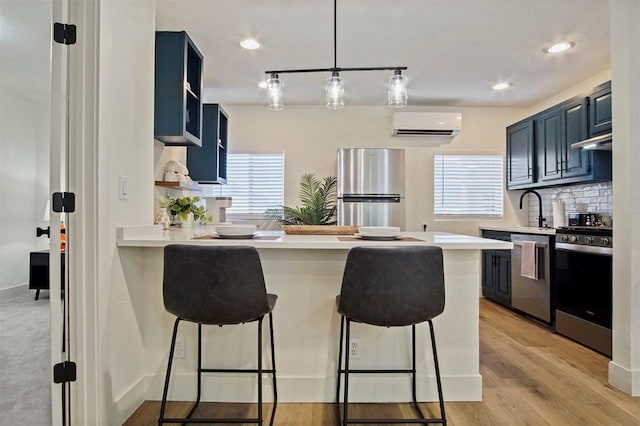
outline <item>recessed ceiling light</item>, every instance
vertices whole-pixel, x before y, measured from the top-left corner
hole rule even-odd
[[[510,83],[506,82],[500,82],[502,83],[497,83],[492,86],[492,89],[496,91],[499,91],[504,90],[510,87],[511,85]]]
[[[267,83],[266,81],[262,81],[258,83],[258,87],[262,89],[266,89],[267,87]]]
[[[575,46],[575,42],[561,42],[553,45],[549,47],[544,49],[544,52],[552,54],[559,53],[566,51]]]
[[[253,39],[245,39],[240,42],[241,47],[242,47],[249,50],[253,50],[257,49],[261,46],[259,42]]]

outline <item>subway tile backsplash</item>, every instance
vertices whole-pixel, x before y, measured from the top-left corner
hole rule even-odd
[[[565,204],[565,214],[577,212],[582,208],[584,212],[596,213],[602,215],[606,225],[611,225],[612,219],[612,203],[613,197],[612,186],[612,182],[602,182],[589,184],[550,188],[540,189],[535,190],[542,196],[543,217],[547,220],[544,223],[551,227],[556,227],[553,223],[552,201],[563,201]],[[529,204],[528,215],[529,226],[537,226],[538,206],[538,201],[536,195],[527,194]]]

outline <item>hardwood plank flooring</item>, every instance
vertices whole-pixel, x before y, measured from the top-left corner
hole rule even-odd
[[[632,398],[607,384],[608,359],[603,356],[552,332],[548,328],[485,299],[480,300],[480,370],[483,377],[483,402],[457,402],[445,403],[448,425],[640,425],[640,398]],[[278,426],[326,426],[339,424],[333,404],[309,403],[279,403],[274,424]],[[411,404],[354,404],[349,408],[354,416],[412,417],[416,415]],[[196,417],[215,416],[242,417],[256,415],[255,405],[247,404],[203,403],[197,411]],[[146,400],[125,423],[126,426],[144,426],[157,424],[160,402]],[[191,402],[173,402],[168,404],[169,416],[184,416],[191,407]],[[439,416],[437,403],[420,404],[426,415]],[[267,405],[264,415],[267,422],[271,413],[271,406]]]

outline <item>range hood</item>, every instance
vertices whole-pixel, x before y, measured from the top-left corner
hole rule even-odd
[[[594,137],[578,142],[571,144],[572,149],[598,150],[612,150],[612,133],[606,133],[608,134],[601,135]]]

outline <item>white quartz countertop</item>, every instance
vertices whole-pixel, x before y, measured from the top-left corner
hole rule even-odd
[[[515,226],[492,226],[494,225],[487,226],[483,226],[478,227],[482,230],[486,230],[501,231],[519,233],[531,234],[550,235],[556,235],[556,229],[554,228],[523,227]]]
[[[279,231],[258,231],[254,239],[217,239],[213,227],[201,226],[188,229],[174,229],[164,232],[158,225],[153,226],[144,226],[122,227],[117,229],[117,245],[121,247],[163,247],[167,245],[176,243],[198,245],[250,245],[257,248],[280,249],[348,249],[356,246],[369,245],[434,245],[439,246],[446,250],[493,249],[510,249],[514,247],[511,242],[493,240],[472,236],[440,232],[403,232],[400,239],[392,241],[375,241],[358,239],[350,235],[289,235]],[[338,237],[352,237],[347,241],[341,241]],[[197,237],[205,237],[212,236],[215,238],[193,239]]]

